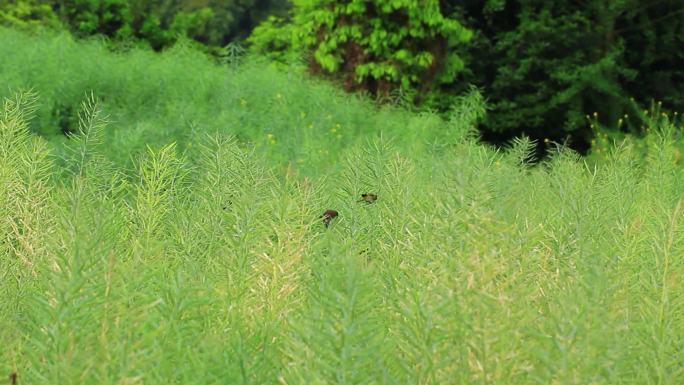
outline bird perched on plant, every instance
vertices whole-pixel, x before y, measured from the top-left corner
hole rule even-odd
[[[361,196],[362,198],[356,202],[361,202],[372,203],[377,200],[378,196],[376,194],[368,193],[365,193],[361,194]]]
[[[321,218],[326,227],[328,227],[332,219],[338,216],[338,212],[336,210],[328,209],[318,218]]]

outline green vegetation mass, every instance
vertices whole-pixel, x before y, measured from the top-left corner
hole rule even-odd
[[[357,146],[368,137],[383,133],[399,138],[402,147],[418,151],[425,146],[442,147],[451,135],[451,130],[445,130],[441,119],[433,114],[423,114],[424,119],[390,107],[379,110],[359,97],[350,97],[328,85],[307,80],[301,68],[293,67],[285,72],[259,59],[246,59],[246,65],[235,67],[236,63],[220,66],[190,47],[180,45],[159,55],[147,50],[135,50],[123,55],[110,54],[100,42],[79,43],[67,34],[49,35],[43,38],[35,38],[9,30],[0,29],[0,83],[7,85],[0,92],[0,96],[12,96],[12,90],[31,88],[40,95],[35,118],[31,124],[32,130],[57,143],[68,143],[65,135],[76,131],[78,125],[77,112],[86,94],[92,92],[99,98],[111,122],[105,134],[108,145],[103,151],[108,158],[122,164],[131,161],[130,154],[144,149],[147,144],[160,144],[177,140],[183,148],[194,142],[190,139],[196,130],[229,133],[244,142],[252,143],[271,159],[285,165],[296,162],[305,174],[322,173],[328,165],[334,165],[343,149]],[[482,114],[480,107],[472,111]]]
[[[341,89],[369,94],[381,103],[394,103],[421,110],[445,113],[475,86],[488,99],[489,112],[477,126],[486,141],[501,145],[522,134],[538,140],[537,154],[545,154],[544,139],[564,142],[584,155],[590,152],[600,133],[642,135],[648,126],[639,115],[653,103],[661,103],[657,109],[668,114],[684,112],[684,1],[638,0],[585,1],[545,0],[222,0],[6,0],[0,3],[0,25],[38,32],[46,28],[67,31],[80,38],[96,37],[107,41],[109,50],[124,51],[141,45],[164,51],[180,41],[185,45],[193,45],[213,56],[231,60],[247,49],[289,65],[300,63],[311,73],[327,79]]]
[[[601,125],[617,132],[642,133],[643,126],[635,114],[654,100],[664,102],[662,109],[671,112],[684,110],[684,96],[681,86],[684,82],[684,1],[622,0],[585,2],[558,0],[423,0],[377,0],[294,0],[290,19],[270,18],[255,29],[250,38],[253,49],[280,60],[291,60],[294,51],[306,59],[314,73],[323,73],[348,89],[364,90],[382,100],[402,97],[424,109],[448,110],[456,96],[473,85],[479,87],[490,102],[490,111],[480,127],[487,139],[500,144],[522,134],[541,140],[547,138],[567,142],[574,148],[586,153],[595,134],[586,117],[597,111]]]
[[[381,108],[304,77],[302,67],[276,67],[249,56],[220,65],[182,44],[162,54],[139,50],[113,55],[99,42],[77,43],[66,34],[31,37],[0,28],[0,80],[6,100],[0,111],[0,376],[16,373],[20,384],[674,384],[684,383],[684,221],[684,177],[678,147],[682,130],[665,117],[655,120],[642,141],[624,141],[590,162],[551,142],[552,158],[535,166],[529,163],[534,145],[520,138],[505,153],[477,143],[475,125],[485,112],[481,96],[474,91],[456,101],[447,119],[428,113],[411,113],[391,105]],[[329,208],[339,212],[326,229],[319,215]],[[377,201],[362,201],[362,193],[377,193]]]
[[[3,0],[0,4],[0,24],[26,30],[36,31],[44,27],[67,30],[80,37],[86,37],[96,35],[110,39],[115,45],[143,44],[158,50],[168,47],[181,38],[189,38],[201,43],[211,50],[224,46],[233,40],[246,37],[254,26],[268,15],[283,14],[288,6],[285,0]]]

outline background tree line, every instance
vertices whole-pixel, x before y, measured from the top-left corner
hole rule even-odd
[[[66,28],[79,37],[101,35],[111,38],[114,42],[121,41],[127,42],[134,41],[146,43],[155,50],[162,49],[174,43],[181,35],[197,41],[209,47],[217,47],[224,46],[232,41],[245,38],[256,25],[268,15],[284,14],[288,5],[285,0],[10,0],[0,5],[0,20],[3,24],[25,29],[43,26]]]
[[[645,115],[644,108],[655,100],[663,103],[661,111],[684,111],[684,0],[616,0],[608,2],[545,0],[340,0],[293,0],[291,4],[281,0],[54,0],[14,0],[0,7],[0,21],[20,27],[34,24],[63,25],[79,36],[102,34],[118,40],[138,39],[157,49],[165,48],[182,34],[214,48],[248,36],[252,49],[280,60],[303,59],[312,72],[332,79],[349,91],[363,91],[383,101],[397,101],[416,108],[448,111],[454,100],[472,85],[481,89],[491,109],[480,126],[485,138],[499,143],[524,133],[535,139],[565,141],[582,152],[587,149],[597,126],[640,135]]]

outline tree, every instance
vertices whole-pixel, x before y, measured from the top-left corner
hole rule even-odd
[[[639,103],[647,104],[653,96],[668,102],[671,108],[681,108],[683,102],[681,86],[684,72],[681,66],[684,50],[684,5],[681,1],[645,0],[618,0],[605,2],[546,0],[490,0],[484,1],[450,1],[447,7],[451,14],[476,31],[472,42],[463,54],[467,61],[467,69],[452,87],[452,92],[459,92],[464,84],[473,83],[483,88],[491,109],[484,123],[485,137],[502,140],[524,133],[535,138],[563,140],[568,137],[577,150],[585,150],[593,134],[585,116],[595,114],[602,125],[615,127],[626,112],[631,116],[635,106],[631,96]]]
[[[464,67],[464,62],[454,49],[470,40],[471,32],[455,19],[445,17],[440,2],[436,0],[346,0],[342,1],[320,0],[295,0],[291,19],[287,22],[272,18],[250,37],[254,50],[269,53],[274,49],[295,50],[307,56],[311,70],[315,73],[326,74],[342,81],[344,88],[348,90],[363,90],[379,97],[386,97],[395,89],[416,93],[418,100],[433,97],[438,85],[451,83]],[[287,35],[275,32],[275,28],[283,28]]]
[[[0,25],[3,25],[25,30],[32,30],[43,27],[56,28],[62,28],[57,16],[47,0],[8,0],[0,3]]]
[[[283,13],[287,7],[287,0],[11,0],[6,2],[0,1],[0,24],[23,28],[33,28],[43,26],[69,29],[74,35],[81,37],[96,35],[106,36],[116,42],[123,41],[143,41],[156,50],[170,46],[181,36],[196,40],[209,47],[221,47],[236,39],[245,38],[257,24],[271,13]]]

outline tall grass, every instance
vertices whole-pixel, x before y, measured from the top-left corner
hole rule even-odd
[[[61,150],[47,146],[44,139],[29,134],[35,97],[23,93],[6,102],[0,123],[0,226],[3,232],[0,247],[0,373],[17,372],[21,383],[90,384],[303,384],[681,384],[684,380],[684,296],[680,278],[684,275],[683,212],[684,175],[671,142],[673,127],[665,123],[647,139],[652,149],[647,158],[637,157],[629,143],[612,151],[604,164],[592,167],[562,148],[547,162],[534,167],[525,162],[533,148],[528,140],[519,140],[506,154],[478,145],[467,133],[467,111],[457,109],[448,145],[417,150],[403,137],[369,139],[362,145],[339,149],[337,166],[326,177],[302,178],[299,172],[223,133],[203,134],[189,155],[171,141],[150,146],[128,168],[101,155],[108,152],[106,106],[89,97],[82,105],[80,124]],[[432,117],[383,112],[402,127],[430,127]],[[327,230],[317,217],[328,207],[341,212]],[[376,203],[355,202],[363,191],[379,194]],[[282,109],[267,112],[275,122]]]

